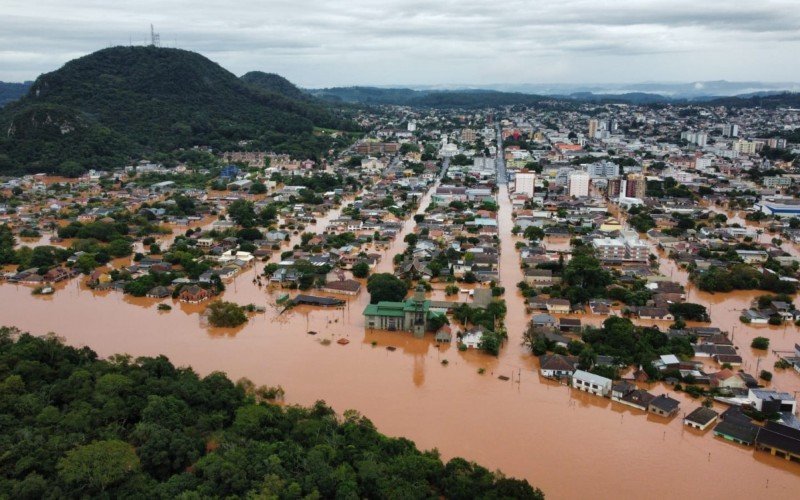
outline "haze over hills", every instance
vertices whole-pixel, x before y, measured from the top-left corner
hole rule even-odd
[[[315,127],[354,128],[353,124],[338,115],[330,106],[301,95],[288,81],[251,77],[243,80],[199,54],[183,50],[149,47],[116,47],[102,50],[72,61],[56,71],[42,75],[33,83],[25,96],[0,110],[0,125],[6,133],[0,139],[0,171],[16,170],[23,164],[28,171],[58,172],[66,168],[117,167],[141,155],[200,145],[225,148],[244,140],[252,140],[254,147],[304,155],[311,151],[322,152],[330,148],[329,139],[313,133]]]
[[[598,94],[586,91],[567,94],[532,94],[521,92],[508,92],[480,89],[453,89],[449,90],[433,89],[393,88],[355,86],[308,90],[312,95],[329,101],[378,105],[386,104],[431,107],[480,107],[510,105],[533,105],[544,101],[555,102],[565,105],[587,102],[601,102],[639,104],[707,104],[712,105],[723,103],[740,106],[755,106],[765,104],[776,105],[795,106],[799,93],[780,91],[761,92],[731,96],[713,96],[693,98],[673,98],[658,94],[642,92],[630,92],[618,94]]]
[[[1,107],[22,97],[28,90],[32,83],[29,80],[28,82],[16,83],[0,82],[0,107]]]
[[[415,90],[492,90],[553,96],[596,95],[650,94],[672,99],[705,99],[722,97],[745,96],[756,94],[791,92],[800,92],[800,83],[794,82],[729,81],[723,80],[709,81],[679,82],[650,82],[607,84],[591,83],[505,84],[501,83],[485,85],[453,85],[425,86],[409,85],[408,88]]]

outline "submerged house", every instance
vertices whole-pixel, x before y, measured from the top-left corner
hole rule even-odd
[[[364,311],[365,321],[367,328],[395,331],[399,330],[412,332],[417,337],[422,337],[428,329],[430,319],[440,314],[432,310],[430,300],[426,300],[424,288],[418,286],[413,297],[400,302],[382,301],[375,304],[369,304]]]

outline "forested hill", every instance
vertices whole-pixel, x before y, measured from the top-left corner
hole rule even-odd
[[[22,97],[28,90],[32,82],[15,83],[5,82],[0,82],[0,107],[1,107]]]
[[[544,496],[525,481],[506,478],[457,457],[444,465],[436,452],[419,452],[411,441],[381,436],[370,421],[352,411],[339,418],[322,401],[310,408],[284,407],[256,400],[270,392],[244,381],[235,384],[219,372],[201,378],[189,368],[175,368],[165,357],[132,359],[123,355],[100,361],[91,349],[66,347],[55,337],[37,337],[0,327],[0,489],[5,497],[18,499],[61,498],[283,498],[536,499]]]
[[[33,84],[25,97],[4,107],[0,112],[0,170],[55,171],[66,162],[75,161],[85,168],[122,166],[132,157],[197,145],[206,145],[222,149],[233,146],[240,140],[254,140],[253,147],[292,153],[300,156],[318,153],[327,149],[329,144],[322,138],[313,134],[314,127],[340,128],[349,124],[334,113],[330,107],[283,93],[277,88],[265,90],[244,82],[217,64],[196,53],[177,49],[135,46],[108,48],[74,60],[53,72],[41,75]]]
[[[342,102],[375,105],[397,105],[441,108],[456,107],[472,108],[504,106],[509,105],[533,105],[553,98],[529,94],[488,90],[416,90],[401,88],[352,87],[336,87],[310,90],[311,95],[334,102]]]
[[[298,99],[303,99],[310,100],[311,96],[303,91],[284,77],[273,73],[267,73],[259,71],[251,71],[239,78],[244,82],[253,86],[269,92],[273,92]]]
[[[783,107],[800,108],[800,93],[794,92],[783,92],[779,93],[772,93],[763,95],[722,97],[708,101],[707,105],[718,106],[724,106],[736,108],[776,108]]]

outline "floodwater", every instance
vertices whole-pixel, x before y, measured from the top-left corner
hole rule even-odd
[[[352,407],[370,418],[384,434],[409,437],[422,449],[438,448],[445,458],[462,456],[514,476],[526,478],[552,498],[640,498],[644,487],[652,497],[719,498],[754,496],[761,498],[786,498],[800,486],[800,466],[687,429],[678,417],[670,421],[539,378],[535,359],[519,344],[528,318],[515,284],[522,279],[512,230],[511,207],[505,185],[500,187],[501,280],[507,291],[509,341],[498,358],[473,351],[460,353],[455,346],[436,347],[431,338],[416,340],[408,333],[365,331],[361,313],[369,298],[365,290],[338,309],[299,307],[279,315],[274,303],[281,290],[260,289],[251,282],[263,263],[239,276],[226,288],[225,299],[268,306],[266,313],[252,316],[250,322],[236,330],[205,328],[198,313],[205,306],[174,303],[172,312],[157,312],[155,299],[125,297],[113,292],[96,293],[73,281],[61,286],[54,296],[31,296],[29,287],[0,284],[0,322],[39,334],[55,331],[73,345],[88,345],[104,357],[121,351],[135,356],[165,354],[177,365],[190,365],[203,374],[220,369],[234,379],[246,376],[258,384],[282,385],[288,402],[306,405],[323,398],[340,413]],[[738,322],[738,311],[754,294],[745,293],[711,296],[690,289],[690,299],[710,305],[713,323],[727,329]],[[750,364],[757,356],[749,351],[749,339],[758,332],[768,332],[775,345],[790,346],[798,331],[737,325],[733,338]],[[414,228],[410,219],[375,271],[391,271],[391,256],[404,248],[403,237]],[[784,390],[800,390],[800,375],[777,374],[773,384]],[[681,411],[687,413],[699,405],[682,394],[670,394],[683,402]],[[308,230],[320,231],[340,212],[336,209]],[[665,262],[665,272],[683,281],[685,276]],[[760,364],[771,368],[775,356],[770,353]],[[335,343],[341,336],[351,341],[346,346]],[[430,201],[429,195],[423,198],[420,210]],[[653,385],[655,394],[669,391]]]

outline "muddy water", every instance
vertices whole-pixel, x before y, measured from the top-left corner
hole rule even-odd
[[[197,313],[202,307],[174,303],[172,312],[156,311],[157,300],[129,298],[113,292],[97,294],[72,281],[49,298],[31,296],[29,287],[0,285],[0,322],[38,333],[55,331],[73,345],[88,345],[104,356],[119,352],[141,355],[167,354],[178,365],[191,365],[203,374],[220,369],[235,379],[246,375],[258,384],[283,385],[290,403],[308,404],[322,398],[340,412],[353,407],[372,419],[383,433],[409,437],[422,448],[438,448],[445,457],[460,455],[513,475],[527,478],[553,498],[598,497],[641,498],[643,484],[658,497],[718,498],[751,496],[785,498],[800,486],[800,466],[685,429],[678,418],[668,421],[540,379],[535,371],[535,360],[518,344],[527,318],[515,285],[522,278],[511,230],[511,208],[505,187],[501,187],[499,219],[502,243],[500,271],[508,305],[509,341],[498,359],[474,351],[462,353],[453,346],[438,347],[429,339],[418,340],[405,333],[365,331],[361,313],[369,298],[364,290],[343,308],[326,310],[300,307],[280,315],[272,305],[281,291],[260,289],[251,283],[263,263],[237,277],[224,294],[227,300],[268,305],[267,313],[254,315],[249,323],[237,330],[204,328]],[[380,263],[378,271],[391,270],[391,256],[404,248],[403,236],[414,227],[410,220]],[[723,311],[734,306],[720,298],[711,315],[722,325],[739,315]],[[799,377],[775,377],[782,389],[797,390]],[[737,344],[754,334],[742,326],[734,332]],[[687,413],[698,405],[678,394]],[[321,231],[338,210],[316,224],[314,230]],[[343,336],[351,342],[343,346],[334,342]],[[335,341],[324,346],[323,338]],[[497,375],[512,378],[502,382]],[[424,197],[421,209],[430,201]],[[653,387],[655,394],[665,389]]]

